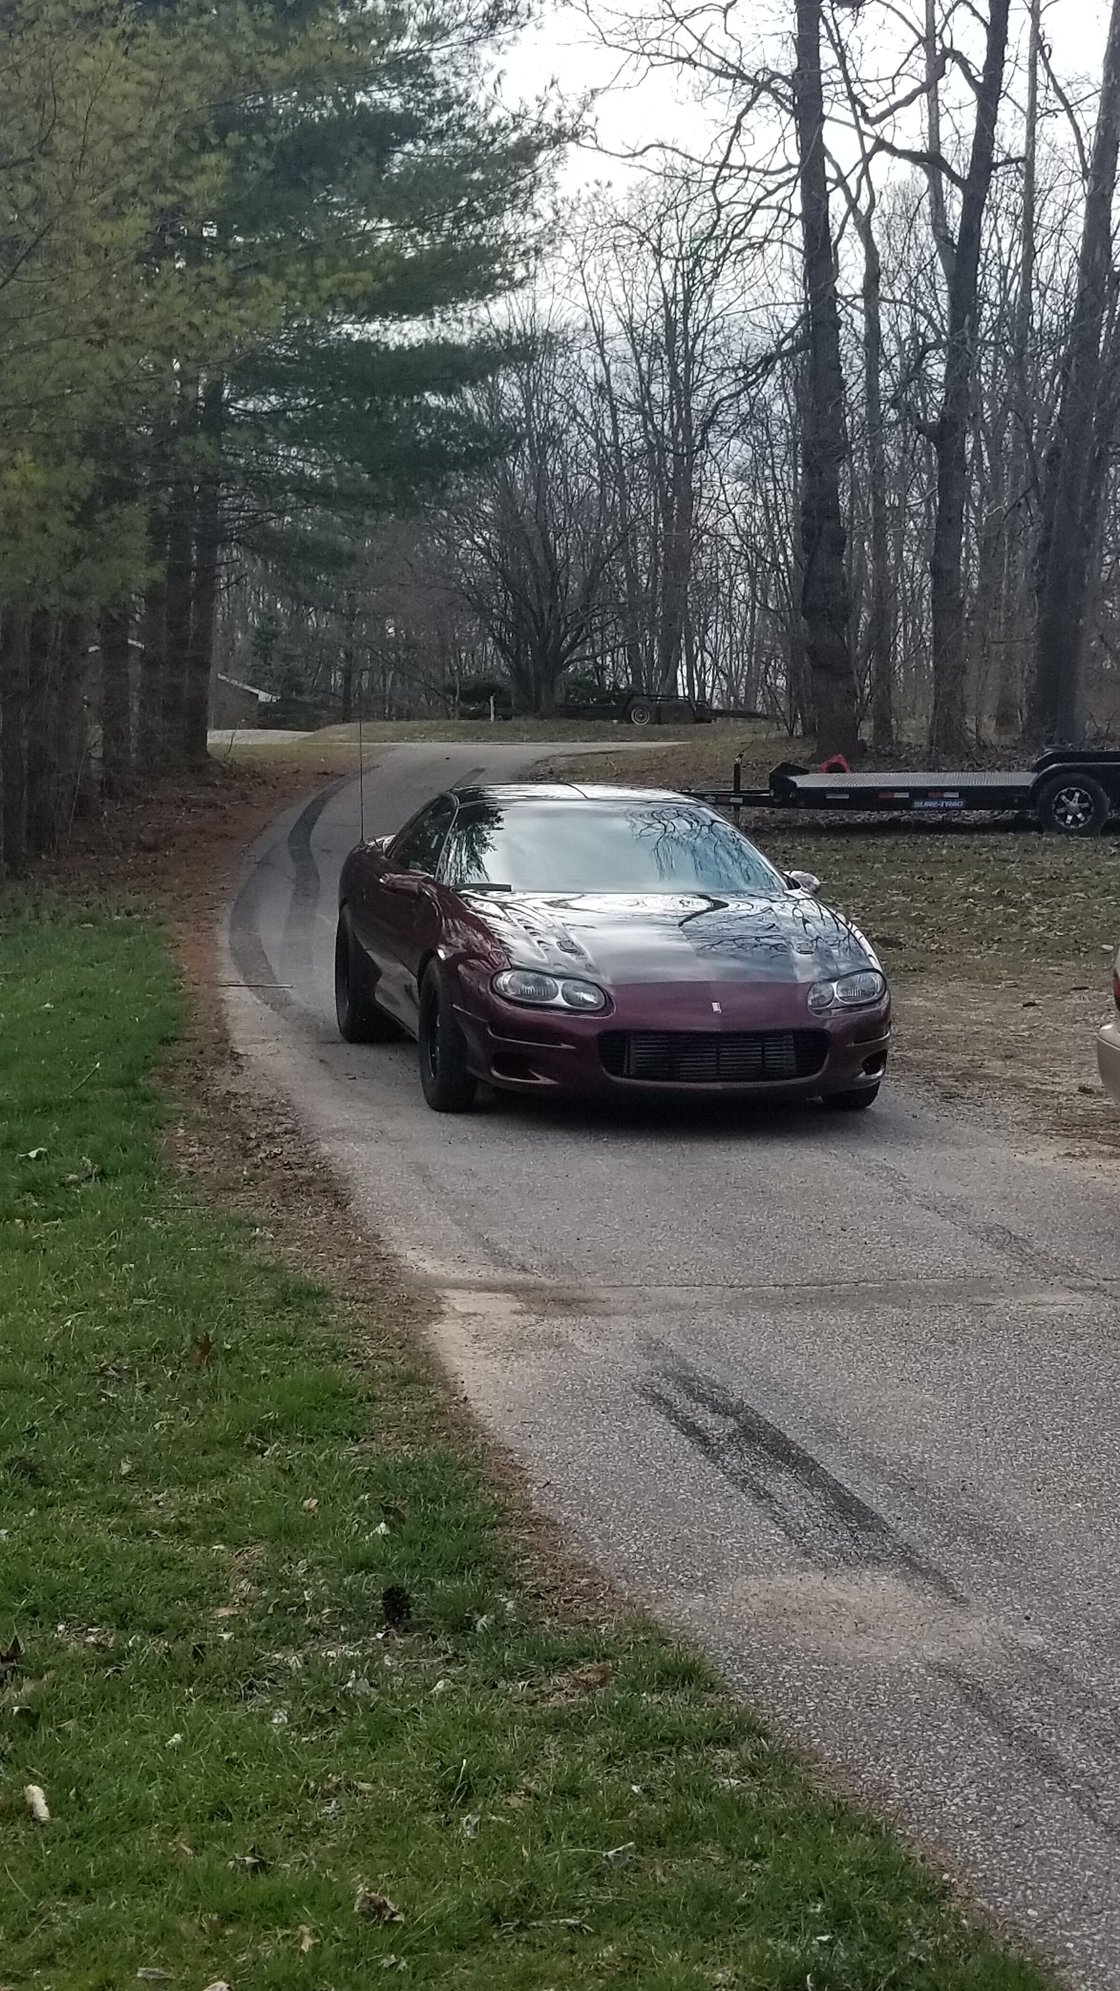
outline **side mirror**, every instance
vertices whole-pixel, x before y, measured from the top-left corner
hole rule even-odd
[[[821,883],[820,879],[808,872],[797,870],[791,870],[786,873],[787,880],[794,889],[810,896],[816,896],[820,889]]]

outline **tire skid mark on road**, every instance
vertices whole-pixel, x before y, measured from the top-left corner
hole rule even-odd
[[[277,979],[277,965],[270,957],[260,936],[260,914],[263,898],[278,868],[275,855],[280,842],[276,838],[268,851],[257,853],[230,909],[227,933],[230,954],[243,986],[253,989],[260,1001],[282,1018],[304,1022],[316,1012],[293,991],[298,978],[290,971],[288,949],[294,949],[298,968],[310,967],[310,924],[306,929],[306,939],[301,938],[295,924],[295,909],[298,904],[301,920],[315,904],[319,889],[319,872],[311,852],[311,834],[325,808],[350,777],[342,776],[328,785],[297,815],[283,847],[296,871],[286,912],[281,959],[284,963],[283,979]],[[313,875],[307,880],[308,865]]]
[[[991,1277],[879,1281],[798,1282],[757,1284],[697,1279],[686,1285],[649,1280],[583,1285],[541,1277],[445,1276],[433,1271],[424,1282],[437,1287],[456,1303],[469,1303],[471,1297],[521,1298],[538,1308],[550,1305],[629,1314],[638,1297],[669,1307],[694,1308],[697,1294],[725,1300],[739,1313],[756,1307],[779,1313],[878,1307],[897,1308],[913,1301],[1001,1306],[1009,1302],[1040,1311],[1065,1311],[1082,1306],[1086,1298],[1097,1296],[1098,1286],[1084,1282],[1042,1287],[1030,1284],[1017,1287]]]
[[[1098,1786],[1070,1761],[1067,1753],[1041,1735],[1035,1711],[1017,1711],[1008,1698],[953,1663],[935,1662],[930,1670],[954,1691],[968,1711],[983,1723],[1011,1752],[1028,1760],[1047,1782],[1057,1786],[1076,1810],[1110,1839],[1120,1843],[1120,1821],[1115,1800],[1109,1804]],[[1115,1764],[1115,1745],[1111,1752]]]
[[[939,1597],[960,1605],[966,1601],[955,1585],[919,1552],[887,1519],[850,1490],[814,1456],[752,1406],[709,1377],[676,1363],[638,1386],[637,1394],[686,1438],[723,1477],[749,1497],[802,1555],[822,1568],[865,1569],[899,1573]]]
[[[861,1167],[868,1176],[878,1177],[899,1200],[938,1218],[972,1240],[1006,1256],[1037,1276],[1052,1282],[1056,1273],[1064,1285],[1085,1295],[1111,1297],[1115,1291],[1116,1277],[1088,1275],[1051,1249],[1038,1247],[1011,1226],[970,1214],[962,1198],[930,1190],[918,1190],[906,1170],[879,1157],[861,1155]]]
[[[882,1515],[843,1484],[807,1450],[741,1398],[701,1374],[678,1366],[665,1369],[637,1392],[727,1480],[745,1494],[807,1562],[830,1577],[837,1571],[901,1578],[911,1590],[935,1603],[935,1619],[929,1626],[906,1623],[901,1641],[878,1592],[872,1598],[886,1656],[918,1658],[1014,1756],[1023,1758],[1081,1814],[1110,1839],[1120,1842],[1119,1804],[1102,1789],[1100,1758],[1116,1766],[1111,1789],[1120,1791],[1120,1735],[1112,1710],[1006,1626],[989,1625],[968,1597]],[[1063,1731],[1073,1737],[1095,1735],[1096,1776],[1079,1766],[1071,1752],[1045,1736],[1058,1702],[1064,1709]],[[852,1602],[842,1588],[825,1601],[831,1618],[846,1619]],[[928,1650],[923,1632],[943,1646],[950,1634],[961,1653],[955,1660]],[[806,1597],[797,1599],[801,1644],[812,1629],[804,1620]],[[936,1606],[951,1605],[960,1619],[939,1621]],[[767,1584],[761,1584],[754,1604],[767,1616]],[[854,1648],[850,1625],[837,1626],[836,1636]],[[965,1630],[975,1616],[974,1637]]]
[[[310,979],[312,968],[312,920],[317,910],[321,891],[321,877],[311,844],[314,830],[335,790],[327,789],[319,794],[302,810],[289,830],[285,845],[292,865],[292,882],[281,942],[284,957],[291,962],[290,976],[293,981]]]

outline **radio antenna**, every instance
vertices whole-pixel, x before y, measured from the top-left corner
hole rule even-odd
[[[359,667],[358,676],[358,699],[357,703],[358,721],[359,792],[360,841],[364,844],[365,840],[364,779],[363,687],[364,671]]]

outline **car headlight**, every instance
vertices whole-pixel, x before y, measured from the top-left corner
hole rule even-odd
[[[585,981],[568,979],[561,983],[560,992],[561,1000],[565,1006],[574,1010],[589,1012],[596,1012],[605,1008],[607,1000],[604,992],[597,985]]]
[[[554,1006],[587,1013],[599,1012],[607,1007],[607,998],[603,990],[591,982],[568,978],[563,980],[535,970],[511,969],[500,973],[493,978],[492,986],[496,993],[510,1001],[539,1007]]]
[[[869,969],[843,975],[835,979],[817,982],[809,989],[808,1008],[817,1014],[838,1008],[846,1009],[870,1006],[882,1000],[886,993],[885,977],[877,971]]]

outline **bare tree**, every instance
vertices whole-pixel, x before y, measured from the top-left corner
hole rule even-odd
[[[613,483],[612,509],[620,527],[616,613],[626,611],[625,645],[635,683],[650,691],[671,692],[696,672],[693,585],[712,469],[723,437],[720,430],[739,405],[745,369],[740,329],[735,320],[735,232],[705,186],[689,176],[670,174],[664,186],[633,201],[581,244],[581,285],[590,327],[595,375],[593,408],[601,473]]]
[[[507,671],[517,704],[523,711],[548,713],[565,670],[590,656],[601,624],[607,579],[622,536],[608,493],[579,441],[587,426],[579,404],[587,386],[575,364],[570,341],[554,329],[531,324],[523,328],[527,351],[487,393],[489,420],[509,433],[509,445],[448,516],[447,545],[455,560],[458,586]]]
[[[959,223],[948,261],[948,301],[946,347],[941,404],[931,437],[937,456],[937,508],[931,562],[933,685],[930,743],[935,752],[952,756],[967,748],[966,710],[967,666],[963,561],[964,526],[967,491],[967,451],[976,356],[976,334],[983,221],[992,176],[1008,34],[1009,0],[989,0],[982,73],[975,80],[976,113],[969,164],[961,188]]]
[[[821,0],[796,0],[796,61],[793,90],[803,248],[807,352],[803,380],[801,458],[802,615],[818,746],[827,753],[853,751],[858,733],[854,679],[849,639],[850,609],[841,500],[841,475],[848,456],[835,258],[830,224],[821,61]]]
[[[1120,401],[1115,380],[1115,357],[1107,380],[1103,335],[1116,290],[1112,266],[1112,212],[1120,147],[1120,0],[1113,0],[1085,203],[1076,293],[1063,356],[1058,414],[1045,466],[1039,560],[1037,664],[1030,702],[1030,729],[1039,741],[1072,741],[1081,728],[1081,684],[1091,563],[1099,553],[1099,516],[1107,453],[1111,446]]]

